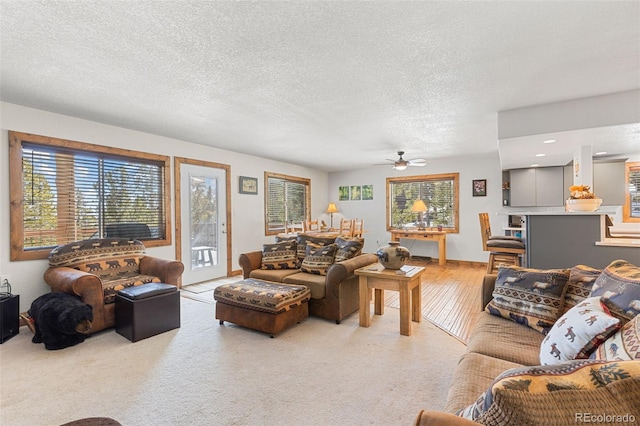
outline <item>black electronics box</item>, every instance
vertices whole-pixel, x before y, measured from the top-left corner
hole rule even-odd
[[[3,343],[19,333],[19,295],[7,294],[0,296],[0,343]]]

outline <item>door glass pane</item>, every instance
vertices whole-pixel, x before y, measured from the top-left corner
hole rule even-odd
[[[217,192],[218,186],[217,178],[190,175],[190,222],[191,256],[192,260],[191,265],[192,270],[215,266],[219,264],[217,227],[218,223],[218,211],[217,204],[218,196]]]

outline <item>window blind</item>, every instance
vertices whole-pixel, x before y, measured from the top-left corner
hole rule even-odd
[[[166,210],[163,191],[164,167],[162,163],[125,157],[23,142],[22,146],[24,225],[24,250],[49,247],[83,239],[109,237],[136,238],[144,240],[165,238],[165,218]]]
[[[629,172],[629,179],[628,183],[629,187],[629,200],[630,204],[629,209],[631,218],[640,218],[640,167],[636,168],[632,168]]]
[[[456,228],[455,204],[456,186],[453,178],[424,179],[420,180],[390,182],[389,193],[390,199],[388,204],[390,208],[389,215],[389,227],[401,227],[405,225],[415,223],[418,219],[418,214],[410,211],[415,201],[422,200],[428,209],[422,216],[427,227],[434,227],[440,225],[446,228]]]

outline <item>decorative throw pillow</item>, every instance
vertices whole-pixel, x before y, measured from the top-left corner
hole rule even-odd
[[[590,297],[572,308],[557,321],[541,344],[540,357],[541,364],[546,365],[558,364],[564,361],[575,359],[588,358],[591,353],[610,336],[620,328],[620,320],[611,316],[608,310],[599,297]]]
[[[546,334],[560,315],[563,304],[564,294],[569,275],[567,271],[559,270],[543,270],[514,267],[500,267],[493,293],[493,298],[486,308],[491,314],[510,319]]]
[[[352,238],[348,238],[343,236],[338,236],[335,241],[336,247],[337,245],[337,250],[335,258],[335,262],[339,262],[353,258],[361,254],[363,247],[364,243],[364,239],[356,237]]]
[[[544,394],[553,398],[553,392],[560,391],[580,390],[585,393],[611,385],[625,379],[636,377],[640,374],[640,362],[633,361],[613,362],[590,360],[582,360],[568,362],[551,366],[532,366],[513,368],[502,373],[494,380],[488,389],[472,404],[456,413],[458,416],[484,424],[504,424],[494,421],[496,417],[500,417],[500,411],[507,409],[518,411],[520,409],[525,410],[529,413],[541,410],[539,404],[530,405],[535,394],[542,397],[538,402],[544,400]],[[575,407],[568,404],[569,413],[557,411],[562,409],[558,406],[554,406],[551,410],[539,413],[543,417],[547,415],[545,424],[555,424],[554,420],[547,416],[556,415],[558,420],[574,419]],[[517,399],[521,406],[504,407],[496,396],[505,392],[519,393],[521,397]],[[608,395],[611,406],[615,406],[617,395],[613,392]],[[509,416],[501,416],[505,424],[522,424],[513,420],[509,421]],[[541,424],[538,420],[526,424]],[[603,396],[598,393],[597,397]]]
[[[640,316],[635,317],[618,331],[601,344],[591,356],[592,359],[613,361],[626,360],[640,360]]]
[[[564,302],[563,314],[579,303],[589,297],[594,283],[601,273],[603,271],[584,265],[577,265],[570,269],[570,273]]]
[[[591,296],[601,296],[613,316],[620,318],[625,324],[640,312],[640,267],[634,265],[624,260],[616,260],[606,267],[597,279],[592,288]]]
[[[297,269],[296,250],[297,245],[295,241],[286,241],[273,244],[264,244],[262,251],[262,262],[261,269],[267,270],[286,269]]]
[[[317,237],[304,234],[299,234],[297,237],[297,257],[299,268],[306,255],[306,246],[308,242],[312,243],[319,246],[324,246],[335,243],[335,238],[321,237]]]
[[[327,270],[334,262],[335,255],[338,247],[334,244],[323,246],[318,245],[308,242],[306,246],[306,254],[301,266],[301,271],[319,275],[326,275]]]

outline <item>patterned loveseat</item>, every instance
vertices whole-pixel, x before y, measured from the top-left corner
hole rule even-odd
[[[161,282],[178,286],[184,267],[180,261],[160,259],[146,255],[143,243],[137,240],[114,238],[81,240],[80,241],[58,246],[49,253],[49,267],[44,275],[45,282],[55,291],[68,293],[78,296],[86,303],[93,307],[93,324],[92,331],[97,331],[114,326],[114,302],[117,291],[127,287],[153,282]]]
[[[569,269],[544,271],[513,267],[501,267],[497,275],[485,275],[482,287],[482,314],[469,340],[466,353],[462,356],[454,373],[443,412],[422,410],[416,418],[416,425],[472,425],[480,423],[490,425],[569,425],[585,423],[620,424],[635,424],[640,418],[640,318],[640,268],[622,260],[617,260],[601,271],[584,265],[577,265]]]
[[[353,273],[357,269],[377,262],[377,255],[362,253],[364,242],[363,238],[325,237],[302,234],[291,237],[276,237],[276,244],[263,244],[263,250],[240,254],[239,263],[243,270],[244,279],[250,278],[290,285],[303,285],[310,289],[311,297],[308,303],[310,315],[335,321],[338,325],[347,316],[357,311],[359,307],[359,290],[358,277]]]

